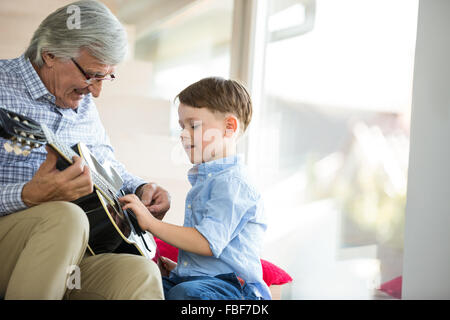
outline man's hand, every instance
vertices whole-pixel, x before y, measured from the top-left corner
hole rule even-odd
[[[48,146],[46,146],[47,153],[47,157],[31,180],[23,187],[22,194],[22,199],[25,204],[30,207],[46,202],[59,200],[64,201],[72,201],[93,192],[93,185],[89,168],[85,164],[83,167],[83,160],[77,156],[73,156],[73,164],[61,172],[55,167],[59,156]]]
[[[154,183],[150,183],[143,185],[137,189],[136,194],[141,200],[146,207],[157,219],[162,220],[170,207],[170,195],[166,190]]]

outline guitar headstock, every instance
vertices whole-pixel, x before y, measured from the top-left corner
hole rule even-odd
[[[6,142],[3,146],[7,152],[13,152],[18,155],[28,156],[34,148],[38,148],[48,142],[41,127],[37,122],[30,118],[3,108],[0,108],[0,136],[11,141]]]

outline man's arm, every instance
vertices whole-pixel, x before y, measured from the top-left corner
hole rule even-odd
[[[2,185],[0,189],[0,217],[18,211],[24,210],[28,207],[24,203],[21,196],[23,187],[25,183],[17,183],[13,184]]]

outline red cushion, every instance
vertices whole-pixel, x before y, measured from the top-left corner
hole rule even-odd
[[[261,259],[261,263],[263,271],[263,279],[268,286],[273,285],[280,285],[293,281],[289,274],[282,269],[275,265],[265,260]],[[155,256],[153,260],[156,262],[158,257],[161,256],[167,257],[173,261],[177,262],[178,254],[178,248],[174,247],[155,237],[155,239],[157,246],[157,251]]]
[[[166,257],[170,259],[175,262],[177,262],[178,254],[178,248],[174,247],[159,239],[155,237],[155,241],[157,246],[157,251],[155,256],[153,260],[156,262],[158,257],[161,256]]]
[[[263,279],[268,286],[272,285],[280,285],[291,282],[292,280],[291,276],[286,272],[284,270],[268,261],[261,259],[261,263],[263,271]]]
[[[402,291],[402,275],[398,277],[393,279],[389,281],[384,283],[380,286],[380,290],[390,295],[395,298],[400,299],[401,299]]]

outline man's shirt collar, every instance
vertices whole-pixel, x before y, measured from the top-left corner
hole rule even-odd
[[[51,98],[54,103],[55,98],[47,89],[29,60],[29,59],[24,57],[24,55],[20,55],[18,63],[18,72],[20,73],[24,83],[26,86],[29,93],[34,100],[37,100],[42,97]]]

